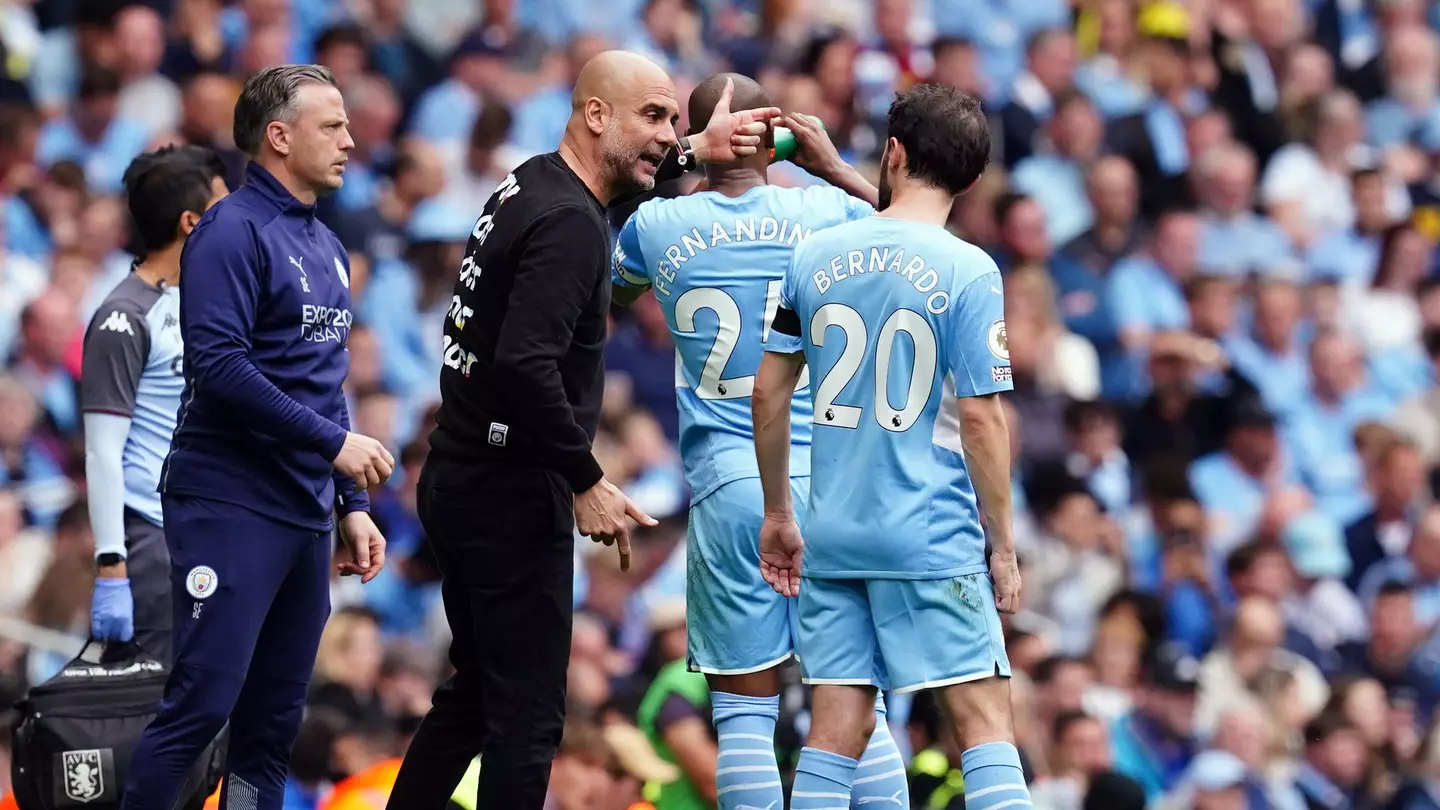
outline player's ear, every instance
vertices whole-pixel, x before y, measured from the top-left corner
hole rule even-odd
[[[182,240],[187,237],[194,229],[200,220],[201,215],[187,210],[182,213],[179,220],[179,235]]]
[[[590,97],[585,101],[584,115],[587,128],[597,137],[603,134],[606,128],[608,117],[613,114],[613,107],[597,97]]]
[[[904,148],[900,143],[897,138],[889,137],[887,147],[888,145],[889,164],[886,168],[894,172],[899,172],[903,170],[906,164],[906,158],[904,154]]]
[[[265,138],[275,152],[282,156],[288,156],[291,149],[291,135],[290,128],[281,121],[272,121],[267,124],[265,131]]]

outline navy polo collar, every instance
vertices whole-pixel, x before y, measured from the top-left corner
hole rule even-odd
[[[282,212],[288,215],[301,216],[313,220],[316,210],[316,205],[302,203],[291,194],[271,173],[256,162],[252,161],[247,164],[245,172],[246,184],[252,187],[270,201]]]

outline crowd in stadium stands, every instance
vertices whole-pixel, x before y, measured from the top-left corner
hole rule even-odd
[[[952,230],[987,249],[1003,269],[1015,392],[1008,396],[1025,610],[1006,620],[1020,743],[1037,807],[1065,810],[1151,806],[1209,810],[1440,809],[1440,502],[1440,34],[1440,4],[1418,0],[352,0],[0,0],[0,614],[83,638],[94,571],[76,402],[82,325],[131,265],[129,225],[116,189],[131,157],[162,144],[188,142],[218,149],[237,185],[245,162],[230,140],[231,109],[245,75],[270,63],[321,62],[337,76],[356,140],[342,188],[321,210],[350,251],[356,309],[348,390],[356,430],[383,440],[401,462],[373,510],[390,543],[387,569],[368,586],[337,578],[304,728],[293,755],[289,808],[373,808],[446,663],[438,578],[415,513],[414,488],[438,391],[442,324],[463,247],[483,202],[514,165],[559,143],[577,68],[598,51],[617,46],[648,54],[674,75],[682,103],[695,83],[721,68],[756,76],[782,108],[820,116],[844,157],[873,175],[893,91],[918,81],[946,82],[983,98],[995,130],[993,166],[953,210]],[[639,533],[633,570],[622,575],[612,550],[579,541],[568,727],[550,787],[555,810],[626,810],[674,779],[692,780],[700,807],[713,800],[714,747],[690,728],[710,726],[704,677],[684,672],[685,485],[677,454],[673,350],[660,308],[648,296],[614,319],[597,459],[661,525]],[[927,696],[892,696],[890,718],[910,762],[915,807],[961,807],[958,751]],[[57,670],[69,656],[0,638],[0,707]],[[792,670],[777,743],[788,762],[807,729],[806,698]],[[790,164],[775,165],[770,181],[791,186],[817,182]],[[0,795],[9,772],[0,738]]]

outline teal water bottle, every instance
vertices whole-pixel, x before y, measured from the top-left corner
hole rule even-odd
[[[770,163],[790,160],[797,150],[798,144],[794,134],[788,127],[774,126],[774,144],[771,150]],[[816,122],[821,128],[825,129],[824,123],[818,118],[814,116],[807,116]]]

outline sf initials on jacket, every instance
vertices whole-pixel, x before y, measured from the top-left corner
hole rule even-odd
[[[185,345],[185,385],[174,440],[161,477],[160,491],[232,503],[282,521],[318,531],[330,529],[332,507],[341,515],[368,508],[368,499],[347,477],[333,473],[333,461],[342,447],[350,423],[341,386],[349,370],[348,339],[352,322],[348,257],[335,234],[315,218],[315,206],[299,202],[266,170],[251,162],[244,185],[208,210],[187,240],[181,257],[180,324]]]

